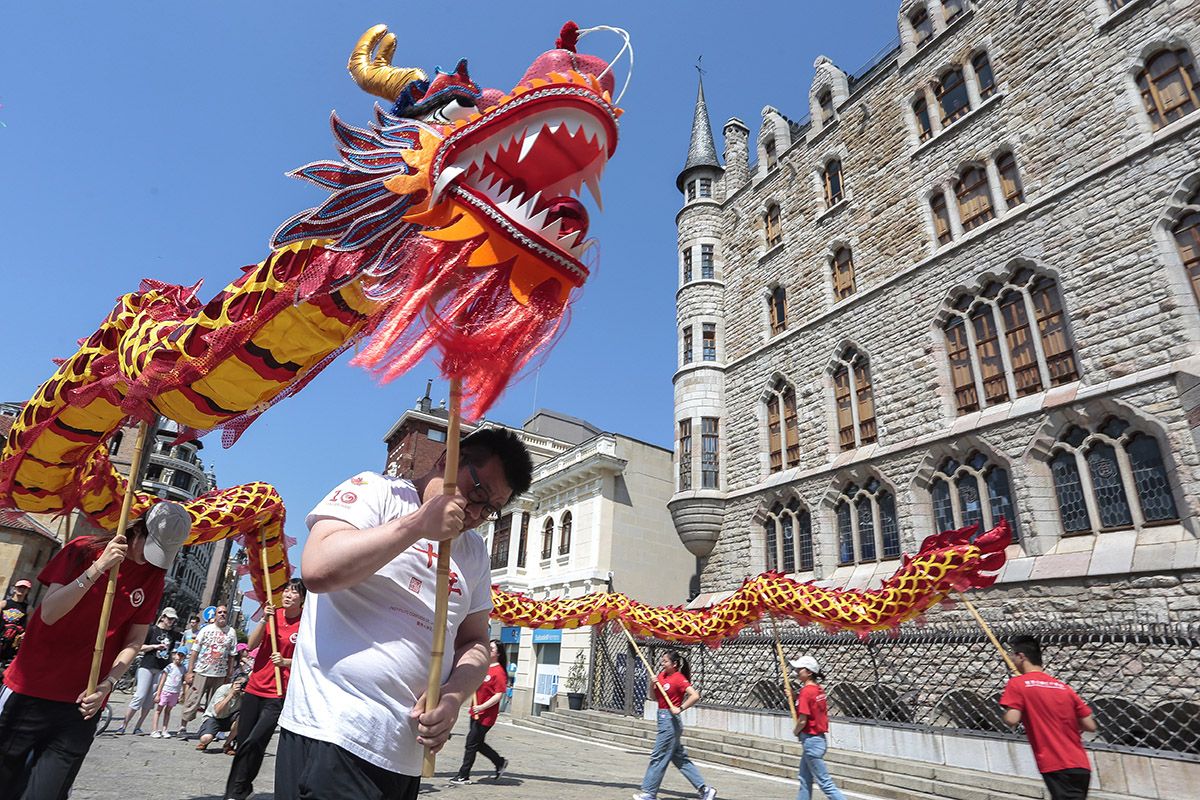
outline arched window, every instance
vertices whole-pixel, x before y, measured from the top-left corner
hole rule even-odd
[[[909,21],[913,31],[914,37],[914,46],[920,47],[932,38],[933,32],[933,22],[925,7],[921,7],[913,12],[909,17]]]
[[[768,302],[770,316],[771,334],[776,335],[787,329],[787,322],[786,290],[781,286],[775,286],[771,291]]]
[[[853,347],[847,347],[839,356],[833,372],[833,378],[839,447],[844,451],[877,441],[873,392],[867,358]]]
[[[834,294],[835,303],[844,299],[855,293],[855,278],[851,250],[847,247],[840,247],[835,252],[831,263]]]
[[[813,538],[810,512],[795,497],[785,505],[775,502],[764,522],[764,527],[767,569],[779,571],[786,574],[811,571],[813,567]]]
[[[841,201],[844,197],[842,181],[842,166],[839,159],[832,159],[826,165],[822,173],[826,206],[831,207]]]
[[[930,210],[933,218],[936,238],[939,245],[949,244],[953,237],[953,231],[944,192],[939,190],[930,197]]]
[[[1085,533],[1177,522],[1179,517],[1162,456],[1157,440],[1118,417],[1110,417],[1093,430],[1072,424],[1065,428],[1052,446],[1049,462],[1065,534]]]
[[[1198,300],[1200,300],[1200,187],[1188,199],[1188,208],[1172,228],[1172,232],[1178,248],[1179,256],[1188,275],[1193,290]]]
[[[770,472],[774,473],[799,464],[799,431],[795,388],[783,378],[778,378],[767,395],[768,446],[770,458]]]
[[[766,158],[767,170],[775,169],[778,165],[778,157],[774,138],[768,138],[764,143],[764,150]]]
[[[818,96],[818,105],[820,126],[823,127],[833,121],[834,111],[832,94],[830,90],[826,89]]]
[[[1023,190],[1016,161],[1012,153],[1005,153],[996,158],[996,166],[1000,179],[1002,195],[1008,208],[1011,209],[1024,202]]]
[[[1148,58],[1143,69],[1135,77],[1154,131],[1196,110],[1200,102],[1197,96],[1197,77],[1195,65],[1190,53],[1184,48],[1160,50]]]
[[[553,546],[554,524],[553,518],[547,518],[543,526],[541,556],[541,560],[549,560],[552,555]]]
[[[995,81],[987,52],[980,52],[973,57],[971,62],[975,75],[979,94],[981,99],[987,99],[995,93],[996,89]]]
[[[933,477],[931,489],[935,522],[938,531],[952,530],[972,525],[979,525],[981,531],[990,530],[1002,517],[1007,520],[1015,538],[1019,538],[1019,528],[1008,471],[1001,466],[991,463],[983,453],[971,452],[963,463],[951,457],[944,460]]]
[[[942,111],[941,120],[943,125],[948,125],[965,115],[970,109],[970,101],[962,70],[955,66],[943,73],[935,84],[935,94],[941,106]]]
[[[933,135],[933,130],[927,102],[923,94],[913,101],[912,110],[917,124],[919,141],[923,142],[929,140]]]
[[[986,170],[980,166],[972,166],[963,170],[955,184],[955,192],[958,200],[960,220],[964,231],[969,231],[993,219],[995,214],[990,195]]]
[[[962,295],[955,300],[943,325],[956,408],[960,415],[1076,380],[1079,375],[1056,284],[1052,278],[1039,275],[1027,267],[1019,267],[1004,282],[990,281],[976,295]]]
[[[571,546],[572,522],[572,513],[569,511],[565,511],[562,517],[560,525],[560,542],[558,550],[558,555],[565,555],[569,554]]]
[[[965,10],[965,0],[943,0],[942,4],[944,21],[947,25],[959,17]]]
[[[878,479],[871,478],[864,484],[848,483],[841,492],[834,505],[836,521],[838,525],[839,565],[862,563],[898,558],[900,554],[900,538],[894,496]]]
[[[772,203],[768,205],[763,217],[765,226],[767,249],[773,248],[782,242],[782,231],[780,206],[776,203]]]

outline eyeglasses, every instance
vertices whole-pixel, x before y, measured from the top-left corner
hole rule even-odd
[[[500,509],[491,504],[491,499],[487,491],[480,481],[474,465],[466,464],[468,471],[474,483],[474,487],[466,493],[469,504],[480,506],[482,510],[481,519],[485,521],[494,521],[498,519],[500,514]]]

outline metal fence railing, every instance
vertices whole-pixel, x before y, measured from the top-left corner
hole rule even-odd
[[[1009,676],[1005,664],[978,628],[946,624],[901,630],[898,635],[874,634],[862,640],[852,634],[830,634],[781,623],[781,640],[788,658],[809,653],[822,663],[831,716],[836,720],[980,735],[1008,739],[1021,737],[1003,724],[998,699]],[[1157,623],[1089,627],[1056,624],[995,626],[998,637],[1029,633],[1040,638],[1047,671],[1072,686],[1092,708],[1100,730],[1084,737],[1088,747],[1200,762],[1200,626]],[[703,697],[700,705],[788,714],[773,636],[746,632],[714,649],[704,645],[676,645],[654,640],[638,642],[652,666],[664,649],[679,649],[691,662],[692,681]],[[592,708],[639,716],[646,696],[646,674],[619,628],[593,628]]]

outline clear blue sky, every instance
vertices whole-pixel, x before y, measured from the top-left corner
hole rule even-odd
[[[400,37],[396,63],[432,69],[468,56],[472,75],[480,85],[510,89],[536,55],[549,48],[567,15],[584,27],[603,23],[629,29],[637,58],[618,148],[604,178],[605,213],[593,213],[592,233],[601,242],[601,263],[574,308],[571,324],[535,381],[531,375],[514,386],[488,416],[518,426],[538,406],[555,408],[608,429],[667,446],[672,437],[672,374],[675,364],[675,213],[682,202],[673,182],[685,158],[696,88],[695,58],[704,55],[706,94],[719,143],[722,121],[738,115],[757,133],[761,109],[769,103],[795,119],[805,115],[813,61],[821,53],[854,72],[895,36],[896,0],[845,0],[839,3],[612,2],[586,5],[515,2],[402,3],[228,2],[86,4],[57,1],[6,5],[0,25],[0,260],[5,300],[0,318],[0,400],[24,401],[54,371],[50,359],[69,355],[111,309],[114,297],[135,289],[143,276],[187,285],[203,277],[204,301],[264,254],[267,238],[283,219],[322,200],[322,192],[282,174],[300,165],[334,155],[327,120],[332,109],[352,124],[366,124],[374,101],[351,82],[344,67],[354,41],[371,24],[386,22]],[[383,434],[422,393],[432,365],[382,388],[342,359],[298,395],[269,411],[227,452],[210,436],[203,454],[222,486],[262,479],[277,485],[290,509],[289,534],[303,538],[303,514],[333,485],[357,471],[384,467]],[[619,45],[615,37],[595,35],[581,49],[610,57]]]

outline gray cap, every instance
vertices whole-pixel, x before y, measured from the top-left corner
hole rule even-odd
[[[190,515],[181,505],[170,502],[160,502],[153,505],[144,518],[148,536],[144,548],[144,557],[147,562],[162,569],[168,569],[190,533],[191,523]]]

